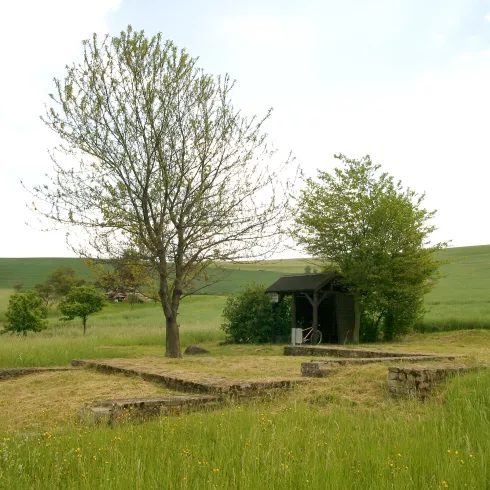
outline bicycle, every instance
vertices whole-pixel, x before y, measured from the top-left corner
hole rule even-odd
[[[313,326],[302,329],[303,336],[302,339],[302,344],[308,343],[311,345],[317,345],[321,343],[322,341],[322,333],[321,331],[317,329],[314,335],[313,332]]]

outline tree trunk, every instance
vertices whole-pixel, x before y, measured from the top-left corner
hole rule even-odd
[[[356,294],[354,297],[354,313],[355,317],[354,324],[354,328],[352,336],[352,342],[355,343],[359,343],[360,327],[361,312],[359,299]]]
[[[83,324],[83,334],[85,337],[86,331],[86,324],[87,318],[85,317],[82,318]]]
[[[393,312],[393,310],[389,309],[386,313],[384,319],[383,333],[383,337],[385,341],[392,341],[394,336],[395,324],[395,320]]]
[[[166,357],[175,358],[181,358],[180,344],[179,325],[178,327],[176,316],[167,316],[166,319]]]
[[[173,292],[170,294],[167,282],[166,271],[164,269],[160,271],[160,281],[159,294],[161,301],[162,307],[166,320],[166,357],[175,358],[181,358],[179,327],[177,323],[177,318],[182,292],[180,288],[176,287],[178,283],[176,278]],[[161,264],[165,264],[164,257],[161,257]]]

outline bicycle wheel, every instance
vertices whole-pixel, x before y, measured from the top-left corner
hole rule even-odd
[[[312,333],[311,340],[311,345],[317,345],[321,343],[322,341],[322,335],[321,331],[317,330],[317,331]]]

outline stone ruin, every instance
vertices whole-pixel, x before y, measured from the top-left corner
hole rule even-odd
[[[421,399],[425,399],[434,387],[443,380],[449,377],[477,370],[485,366],[442,365],[427,366],[415,365],[408,366],[401,365],[399,366],[390,366],[388,369],[388,389],[391,395],[396,397],[401,396],[416,396]]]

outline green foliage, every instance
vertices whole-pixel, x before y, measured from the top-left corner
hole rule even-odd
[[[266,286],[260,285],[254,283],[243,288],[241,292],[229,296],[223,311],[224,322],[221,327],[226,333],[228,341],[235,343],[258,343],[271,341],[273,328],[277,337],[286,337],[291,327],[291,303],[285,299],[278,304],[274,314],[269,296],[265,294]]]
[[[72,320],[77,317],[81,318],[83,323],[83,332],[86,333],[86,327],[87,317],[102,310],[105,304],[105,297],[101,294],[92,286],[74,286],[68,293],[59,304],[59,311],[65,316],[64,320]]]
[[[435,213],[427,211],[422,205],[425,196],[417,194],[410,189],[405,189],[388,174],[379,172],[380,166],[373,164],[368,155],[360,160],[348,159],[342,155],[337,155],[343,168],[336,168],[333,173],[319,171],[317,180],[307,178],[306,185],[300,194],[296,216],[296,226],[292,233],[298,243],[304,246],[309,253],[324,260],[329,269],[333,263],[339,268],[347,288],[355,294],[361,308],[374,317],[381,315],[384,338],[389,341],[393,336],[409,331],[422,314],[423,296],[436,284],[438,268],[444,263],[434,257],[434,252],[441,250],[447,244],[441,243],[430,245],[429,238],[435,227],[430,223]]]
[[[34,289],[38,294],[43,301],[46,308],[46,317],[48,312],[48,308],[57,300],[58,296],[55,291],[54,285],[48,282],[43,283],[34,285]]]
[[[375,317],[371,315],[366,311],[361,312],[360,325],[360,336],[359,340],[363,343],[373,343],[379,340],[380,330],[380,324],[381,316]]]
[[[51,286],[53,292],[56,297],[61,298],[63,297],[74,287],[85,285],[87,282],[85,279],[77,277],[77,273],[75,269],[71,267],[60,267],[53,271],[45,283],[46,285]]]
[[[35,291],[29,291],[25,293],[15,293],[10,297],[7,311],[5,315],[7,321],[1,333],[13,333],[22,334],[26,337],[28,331],[39,332],[47,327],[47,322],[44,320],[46,312],[46,308],[43,304],[42,300]]]

